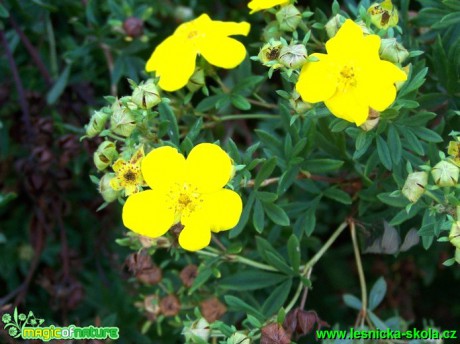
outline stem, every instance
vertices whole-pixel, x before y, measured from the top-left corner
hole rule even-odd
[[[102,50],[104,54],[109,72],[110,72],[110,77],[112,81],[111,84],[111,93],[113,96],[117,96],[118,92],[117,88],[117,84],[113,83],[112,76],[114,68],[114,60],[110,48],[107,44],[103,43],[100,43],[100,47]]]
[[[125,142],[126,140],[126,139],[113,133],[108,133],[107,136],[119,141]]]
[[[425,189],[425,190],[424,194],[428,196],[436,202],[440,204],[443,204],[443,202],[435,195],[430,191]]]
[[[211,252],[208,249],[204,250],[200,250],[195,253],[211,257],[220,257],[231,262],[237,262],[263,270],[269,271],[273,271],[277,272],[278,270],[275,268],[269,265],[263,264],[241,256],[235,255],[225,255],[218,251],[216,252]]]
[[[364,273],[360,253],[356,233],[356,229],[354,221],[350,219],[350,227],[353,245],[356,263],[358,271],[360,283],[361,291],[361,300],[362,304],[361,315],[361,325],[362,327],[367,316],[366,314],[367,308],[367,290]]]
[[[249,103],[262,107],[270,109],[277,109],[277,105],[268,103],[266,102],[260,101],[253,99],[247,99]]]
[[[224,116],[220,117],[217,117],[216,120],[220,122],[227,121],[242,119],[279,119],[280,117],[279,115],[265,114],[233,114]]]

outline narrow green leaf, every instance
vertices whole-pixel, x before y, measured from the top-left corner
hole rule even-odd
[[[249,102],[245,97],[238,94],[233,94],[231,97],[231,101],[234,106],[239,109],[245,111],[245,110],[249,110],[251,108],[251,104]]]
[[[288,254],[290,263],[295,273],[298,273],[301,259],[301,256],[299,242],[298,238],[293,234],[289,237],[288,244]]]
[[[384,299],[387,289],[387,285],[385,279],[382,277],[377,280],[377,281],[373,286],[370,292],[369,297],[369,306],[368,306],[371,311],[375,310],[382,301]]]
[[[381,136],[377,136],[376,140],[377,144],[377,150],[379,158],[384,167],[388,170],[392,170],[392,162],[390,152],[387,144],[383,139]]]
[[[179,133],[179,129],[176,117],[173,111],[169,105],[170,104],[164,103],[166,102],[161,102],[158,107],[159,115],[160,113],[160,118],[168,121],[169,122],[168,133],[172,142],[176,145],[179,145],[180,137]]]
[[[394,126],[390,125],[388,131],[388,135],[387,140],[390,153],[392,160],[395,165],[397,165],[400,163],[402,155],[402,146],[400,138],[398,133],[394,127]]]
[[[273,290],[268,298],[267,298],[262,307],[262,312],[267,318],[277,313],[286,301],[289,295],[292,285],[292,279],[289,279],[283,283]]]
[[[253,221],[253,223],[254,227],[258,233],[262,233],[264,229],[265,220],[265,216],[263,206],[260,200],[256,199],[254,206]]]
[[[256,269],[250,269],[246,270],[240,271],[232,275],[222,278],[219,282],[219,288],[236,291],[243,291],[256,290],[266,288],[282,282],[286,280],[287,276],[282,274],[263,271]]]
[[[264,203],[264,208],[269,218],[275,223],[281,226],[289,226],[290,222],[289,218],[283,209],[279,206],[273,203]]]
[[[231,295],[225,295],[224,298],[226,303],[229,307],[229,308],[234,310],[237,311],[242,311],[246,313],[250,314],[257,318],[260,322],[264,320],[264,316],[256,309],[241,299]]]
[[[335,187],[334,187],[326,189],[323,193],[324,195],[325,196],[338,202],[348,205],[352,203],[352,200],[349,194]]]
[[[54,104],[58,99],[63,92],[67,85],[71,69],[71,64],[68,64],[65,68],[64,70],[54,84],[50,91],[48,92],[47,97],[47,103],[50,105]]]
[[[255,179],[254,186],[255,189],[258,189],[263,181],[265,180],[271,175],[275,168],[277,163],[277,157],[273,157],[265,161]]]
[[[348,294],[344,294],[343,296],[343,300],[345,304],[351,308],[358,310],[361,310],[362,308],[362,304],[360,300],[356,297],[354,295]]]
[[[255,197],[254,193],[251,193],[244,207],[242,214],[238,223],[230,232],[229,234],[229,238],[232,239],[238,236],[242,231],[246,225],[249,219],[250,214],[255,198]]]
[[[313,159],[311,160],[305,161],[302,165],[302,169],[303,169],[312,173],[323,173],[338,170],[344,163],[344,161],[331,159]]]

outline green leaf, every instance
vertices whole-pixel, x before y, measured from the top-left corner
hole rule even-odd
[[[388,135],[387,140],[390,153],[392,160],[395,165],[397,165],[400,163],[402,155],[402,146],[400,138],[398,133],[394,126],[390,125],[388,131]]]
[[[357,310],[361,310],[362,308],[362,304],[360,300],[356,297],[354,295],[348,294],[344,294],[343,296],[343,300],[345,304],[349,307]]]
[[[368,308],[372,311],[378,307],[378,306],[382,301],[385,296],[387,289],[387,285],[385,279],[382,277],[377,280],[377,281],[373,286],[370,292],[369,297],[369,304]]]
[[[220,95],[215,95],[207,97],[206,97],[199,103],[198,104],[195,109],[198,112],[204,112],[208,111],[217,107],[217,102],[222,99],[228,97],[227,95],[219,94]]]
[[[160,118],[168,121],[169,122],[168,133],[172,142],[176,145],[179,145],[180,137],[179,133],[179,129],[176,117],[173,111],[169,105],[170,104],[164,103],[166,102],[161,102],[158,107],[159,115],[160,113]]]
[[[459,24],[460,24],[460,12],[453,12],[443,17],[440,22],[437,23],[432,26],[433,29],[438,29],[445,28]]]
[[[258,233],[262,233],[263,229],[264,231],[265,218],[263,206],[260,200],[256,199],[254,206],[253,223],[254,227]]]
[[[4,194],[0,194],[0,207],[4,207],[5,206],[10,202],[17,197],[17,194],[9,192],[9,193]]]
[[[0,17],[3,18],[7,18],[9,17],[9,13],[7,9],[1,4],[0,5]]]
[[[289,265],[288,265],[284,259],[278,252],[268,251],[266,254],[267,261],[268,263],[279,271],[289,275],[293,275],[293,271]]]
[[[383,139],[383,138],[379,136],[378,135],[376,139],[377,145],[377,150],[379,158],[381,162],[387,170],[391,170],[392,168],[392,162],[390,152],[387,144]]]
[[[413,128],[412,130],[415,134],[415,135],[424,140],[428,142],[438,143],[443,141],[443,139],[440,135],[433,131],[427,128],[419,127],[417,128]]]
[[[198,274],[188,292],[189,296],[190,295],[197,290],[203,285],[207,282],[212,275],[213,270],[208,266],[206,265],[202,265],[198,270]]]
[[[278,196],[278,194],[270,192],[258,191],[257,189],[255,192],[254,190],[255,196],[256,198],[264,202],[269,202],[271,203],[277,200]]]
[[[385,193],[381,193],[377,195],[377,198],[382,202],[386,204],[394,207],[403,208],[407,206],[410,202],[401,194],[397,196],[392,196],[393,192],[389,192]]]
[[[411,129],[406,128],[403,132],[403,134],[407,141],[409,150],[412,150],[419,155],[424,155],[424,149],[421,143],[414,133]]]
[[[273,290],[268,298],[267,298],[262,307],[262,312],[266,317],[270,317],[278,312],[288,298],[292,285],[292,279],[289,279],[283,283]]]
[[[371,321],[379,330],[384,331],[389,327],[378,317],[371,311],[368,311],[367,315],[368,314]]]
[[[306,161],[302,164],[302,168],[312,173],[323,173],[338,170],[344,163],[344,161],[331,159],[314,159]]]
[[[305,217],[304,224],[304,229],[305,233],[307,236],[311,236],[314,231],[316,227],[316,207],[311,207],[305,212],[304,219]]]
[[[325,196],[336,201],[347,205],[352,204],[352,200],[349,194],[335,187],[331,187],[323,191],[324,196]]]
[[[286,280],[287,276],[283,274],[275,273],[268,272],[257,269],[250,269],[246,270],[240,271],[233,275],[228,276],[223,278],[219,281],[219,288],[228,290],[241,291],[256,290],[266,288],[282,282]]]
[[[242,214],[238,223],[230,232],[229,234],[229,238],[232,239],[238,236],[242,231],[246,225],[249,219],[250,214],[255,198],[255,194],[251,193],[244,207]]]
[[[71,64],[68,64],[65,68],[64,70],[54,84],[50,91],[48,92],[47,97],[47,103],[50,105],[54,104],[58,99],[63,92],[65,88],[67,85],[71,69]]]
[[[299,168],[297,167],[294,167],[290,168],[282,174],[278,183],[277,193],[281,195],[285,193],[288,188],[294,183],[299,173]]]
[[[408,213],[406,210],[407,209],[403,209],[395,215],[389,224],[393,226],[399,225],[400,224],[414,217],[419,211],[421,209],[419,205],[413,205]]]
[[[251,104],[249,102],[245,97],[238,94],[233,94],[231,97],[231,101],[234,106],[239,109],[245,111],[245,110],[249,110],[251,108]]]
[[[288,254],[290,263],[295,273],[299,273],[299,268],[301,259],[300,246],[298,238],[293,234],[289,237],[288,244]]]
[[[261,168],[255,179],[254,185],[255,189],[258,189],[263,181],[265,180],[271,175],[275,168],[277,164],[277,159],[276,157],[272,157],[264,162]]]
[[[260,321],[264,321],[264,317],[260,312],[250,305],[242,300],[234,296],[229,295],[225,295],[224,298],[226,303],[229,307],[230,308],[236,311],[242,311],[251,315],[255,317]]]
[[[266,213],[271,220],[275,223],[281,226],[289,226],[290,222],[290,220],[286,213],[282,208],[277,205],[273,203],[264,203],[264,208]]]

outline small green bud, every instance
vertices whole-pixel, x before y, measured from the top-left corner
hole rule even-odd
[[[271,67],[276,66],[274,65],[280,66],[277,62],[277,61],[280,56],[281,50],[284,44],[280,41],[273,41],[273,40],[265,44],[261,49],[258,55],[259,59],[262,63],[263,65]]]
[[[110,182],[115,176],[115,174],[113,173],[106,173],[101,179],[99,183],[99,191],[102,196],[104,200],[104,201],[109,203],[114,201],[119,197],[120,193],[120,191],[116,191],[111,187]]]
[[[369,113],[367,120],[359,127],[361,128],[365,131],[369,131],[373,129],[378,125],[380,117],[380,112],[377,111],[373,109],[371,109],[370,108]]]
[[[281,32],[277,21],[272,21],[263,29],[263,33],[262,36],[264,41],[277,40],[279,40],[282,35],[282,32]]]
[[[425,187],[428,181],[428,173],[424,171],[420,172],[414,172],[409,174],[404,185],[402,189],[402,193],[410,202],[414,203],[418,201],[425,191]]]
[[[191,343],[202,342],[203,340],[207,342],[210,336],[210,332],[209,323],[203,317],[198,320],[193,322],[190,327],[184,327],[182,333],[185,337],[187,343]]]
[[[307,102],[304,102],[301,97],[299,93],[294,89],[291,97],[289,100],[290,104],[294,111],[298,114],[302,114],[306,112],[312,108],[312,104]]]
[[[395,27],[398,23],[399,17],[398,12],[395,6],[393,5],[391,0],[385,0],[381,3],[375,3],[370,6],[368,10],[369,16],[370,14],[371,21],[377,28],[382,29],[387,29],[390,27]]]
[[[403,45],[397,42],[396,38],[387,38],[381,40],[381,44],[379,53],[381,58],[391,62],[400,64],[406,60],[409,56],[409,52],[405,49]]]
[[[298,69],[304,65],[307,59],[307,50],[305,46],[301,44],[291,45],[282,47],[280,54],[279,61],[285,66],[292,69]]]
[[[93,160],[95,165],[98,170],[102,171],[113,163],[118,157],[118,153],[116,147],[114,143],[110,141],[105,141],[100,144],[98,148],[93,155]]]
[[[276,14],[276,17],[279,24],[281,30],[284,31],[291,32],[295,31],[297,27],[300,23],[302,19],[301,12],[293,5],[287,5],[282,7]]]
[[[246,335],[244,333],[238,332],[236,332],[230,336],[227,340],[226,344],[250,344],[251,342],[250,338]]]
[[[460,141],[450,141],[449,144],[448,149],[448,153],[451,157],[450,161],[456,165],[456,166],[460,167]]]
[[[107,121],[110,116],[110,114],[105,112],[103,110],[99,111],[95,111],[89,122],[86,126],[86,133],[87,137],[91,138],[94,137],[100,133],[105,127],[105,125]]]
[[[434,166],[431,172],[433,178],[435,182],[438,186],[443,187],[455,186],[458,182],[460,171],[459,167],[447,161],[441,161]]]
[[[340,28],[344,23],[346,19],[343,15],[339,14],[337,14],[329,20],[325,26],[326,31],[329,38],[330,38],[334,37]]]
[[[191,92],[195,92],[202,88],[205,84],[205,74],[203,69],[198,67],[194,72],[192,76],[189,80],[186,86],[189,90]]]
[[[129,108],[124,105],[123,103],[116,99],[112,106],[113,113],[111,117],[110,125],[111,130],[115,133],[122,136],[127,137],[132,133],[136,126],[135,120]]]
[[[160,92],[152,79],[151,79],[146,82],[137,86],[134,90],[132,94],[132,101],[139,107],[145,109],[150,109],[161,102]]]
[[[449,240],[453,246],[454,246],[458,249],[460,249],[460,221],[457,221],[452,224],[451,229],[449,235]]]

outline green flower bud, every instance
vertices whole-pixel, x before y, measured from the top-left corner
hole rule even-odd
[[[369,16],[370,14],[371,21],[377,28],[382,29],[388,29],[389,27],[393,27],[397,25],[399,18],[398,12],[395,6],[393,5],[391,0],[384,0],[381,4],[377,3],[372,4],[368,10]]]
[[[120,193],[120,191],[116,191],[111,187],[110,182],[115,176],[115,174],[113,173],[106,173],[101,179],[99,183],[99,192],[102,196],[104,200],[104,201],[109,203],[114,201],[119,197]]]
[[[110,114],[103,111],[96,111],[91,118],[89,122],[86,126],[86,133],[87,137],[91,138],[94,137],[100,133],[105,127],[105,125],[107,121],[110,116]]]
[[[449,235],[449,240],[453,246],[454,246],[458,249],[456,250],[460,249],[460,221],[457,221],[452,224],[451,229]]]
[[[359,127],[365,131],[369,131],[373,129],[378,125],[380,117],[380,112],[377,111],[373,109],[371,109],[370,108],[368,117],[365,123],[364,123]]]
[[[279,24],[281,30],[284,31],[291,32],[295,31],[297,27],[300,23],[302,19],[301,12],[293,5],[287,5],[282,7],[276,14],[276,17]]]
[[[294,111],[298,114],[302,114],[306,112],[312,108],[312,104],[303,101],[299,93],[294,89],[291,97],[289,100],[290,104]]]
[[[424,171],[420,172],[414,172],[409,174],[404,185],[402,189],[402,193],[410,202],[414,203],[418,201],[425,191],[425,187],[428,181],[428,173]]]
[[[292,69],[298,69],[304,65],[307,59],[307,50],[305,46],[301,44],[291,45],[282,47],[280,54],[279,61],[285,66]]]
[[[265,44],[261,49],[258,55],[259,59],[262,63],[263,65],[267,66],[272,67],[279,64],[276,63],[280,55],[283,44],[281,41],[269,41],[271,42]]]
[[[460,250],[458,247],[455,251],[455,260],[459,265],[460,263]]]
[[[460,167],[460,141],[450,141],[449,144],[448,149],[448,153],[452,158],[449,160],[457,166]]]
[[[202,88],[205,84],[205,74],[203,69],[198,67],[194,72],[192,76],[189,80],[186,86],[191,92],[195,92]]]
[[[272,21],[263,29],[263,33],[262,36],[264,41],[277,40],[279,40],[282,35],[281,30],[280,32],[279,26],[277,21]]]
[[[113,163],[118,157],[118,153],[116,147],[114,143],[110,141],[103,141],[93,155],[93,160],[95,165],[98,170],[102,171]]]
[[[134,90],[132,94],[132,100],[135,104],[141,108],[146,109],[150,109],[161,102],[161,99],[159,91],[157,87],[152,79],[151,79],[146,82],[137,86]]]
[[[113,113],[111,117],[110,125],[111,130],[115,133],[122,136],[127,137],[132,133],[136,126],[135,120],[129,108],[128,108],[121,102],[117,99],[112,106]]]
[[[387,38],[381,40],[381,44],[379,53],[381,58],[391,62],[400,64],[409,57],[409,52],[405,49],[403,45],[397,42],[396,38]]]
[[[346,19],[343,15],[337,13],[334,17],[329,20],[325,26],[325,28],[329,38],[330,38],[334,37],[340,28],[344,23]]]
[[[186,339],[186,343],[195,343],[204,341],[207,342],[210,336],[210,332],[209,323],[203,317],[198,320],[193,322],[190,327],[185,327],[182,332]]]
[[[438,186],[443,187],[455,186],[458,182],[460,171],[459,167],[447,161],[441,161],[434,166],[431,172],[433,178],[435,182]]]
[[[227,340],[227,343],[225,344],[250,344],[251,342],[250,338],[243,333],[239,332],[236,332],[230,336]]]

